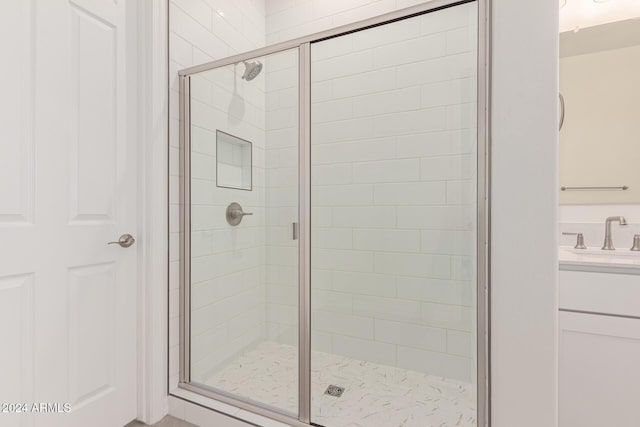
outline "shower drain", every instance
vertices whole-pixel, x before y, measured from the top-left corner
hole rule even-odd
[[[340,397],[343,393],[345,389],[344,387],[340,387],[335,385],[329,385],[325,391],[324,395],[325,394],[336,397]]]

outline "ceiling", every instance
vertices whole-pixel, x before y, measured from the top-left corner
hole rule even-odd
[[[559,20],[560,33],[578,28],[582,28],[635,18],[640,18],[640,0],[566,0],[559,0],[561,5],[566,1],[566,4],[560,9]],[[638,21],[638,30],[640,33],[640,21]]]

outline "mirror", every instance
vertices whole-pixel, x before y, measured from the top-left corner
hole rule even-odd
[[[560,132],[560,155],[559,180],[561,187],[560,204],[597,204],[640,203],[640,19],[631,19],[560,33],[560,74],[559,85],[565,106],[564,123]]]
[[[252,190],[252,146],[251,142],[242,139],[221,131],[217,129],[216,136],[216,182],[218,187],[246,190]]]

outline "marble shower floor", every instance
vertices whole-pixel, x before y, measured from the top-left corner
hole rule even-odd
[[[438,377],[414,371],[366,362],[337,355],[314,351],[312,355],[312,422],[330,427],[476,427],[476,392],[473,384]],[[254,349],[243,354],[208,379],[206,385],[270,405],[297,414],[297,352],[295,347],[271,342],[262,342]],[[323,394],[330,384],[346,388],[340,398]]]

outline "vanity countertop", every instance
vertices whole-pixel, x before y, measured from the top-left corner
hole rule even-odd
[[[640,252],[632,252],[627,249],[621,249],[614,251],[605,251],[597,249],[578,250],[568,246],[561,246],[559,249],[559,266],[560,270],[582,271],[589,271],[605,273],[632,274],[640,275]]]

